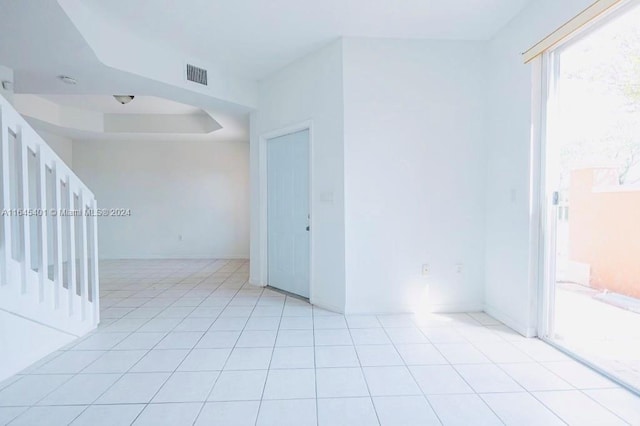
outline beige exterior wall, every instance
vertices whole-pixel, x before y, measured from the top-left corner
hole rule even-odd
[[[640,188],[626,188],[617,184],[611,169],[583,169],[573,171],[571,175],[569,225],[569,257],[571,261],[590,264],[590,286],[640,298]]]

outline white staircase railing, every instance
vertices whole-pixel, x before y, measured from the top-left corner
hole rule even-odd
[[[0,309],[32,320],[59,330],[79,336],[96,327],[99,321],[99,281],[98,277],[96,201],[93,194],[22,117],[7,100],[0,95]]]

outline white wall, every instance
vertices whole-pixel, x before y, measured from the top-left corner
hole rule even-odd
[[[73,141],[69,138],[51,133],[40,129],[36,129],[37,132],[43,139],[64,162],[72,169],[73,163]]]
[[[252,211],[252,282],[263,283],[266,277],[265,258],[261,230],[266,224],[261,217],[263,173],[260,169],[260,145],[259,136],[306,120],[313,121],[312,176],[312,278],[314,285],[312,302],[349,313],[404,312],[419,309],[452,310],[479,310],[483,307],[484,253],[485,106],[486,43],[468,42],[440,42],[370,39],[343,39],[289,66],[260,83],[259,109],[252,118],[252,196],[254,200]],[[426,280],[421,274],[422,263],[431,264],[431,276]],[[456,273],[457,264],[463,264],[463,274]]]
[[[94,193],[100,208],[130,208],[133,216],[103,218],[99,220],[99,256],[103,258],[248,258],[249,238],[249,148],[248,143],[186,141],[178,139],[174,142],[112,141],[73,141],[73,170]]]
[[[374,39],[344,39],[345,133],[345,171],[347,311],[351,313],[372,312],[398,312],[420,310],[459,311],[482,310],[484,272],[485,122],[486,43]],[[428,279],[421,275],[421,265],[428,263],[431,269]],[[456,273],[456,264],[463,264],[463,273]]]
[[[531,169],[531,155],[530,134],[531,130],[532,74],[531,65],[523,65],[521,53],[543,38],[593,2],[593,0],[536,0],[526,8],[492,40],[489,47],[490,77],[487,83],[490,96],[488,144],[486,274],[485,308],[488,312],[522,333],[531,335],[535,333],[537,297],[537,282],[531,279],[531,271],[536,265],[529,263],[536,224],[530,221],[532,209],[537,208],[530,201]]]
[[[318,305],[343,312],[345,299],[344,252],[343,113],[342,70],[342,43],[337,41],[315,53],[282,69],[259,84],[259,110],[252,115],[251,126],[251,184],[252,188],[251,235],[251,282],[258,284],[266,284],[266,254],[263,246],[266,223],[262,214],[266,201],[260,191],[266,175],[260,164],[260,136],[308,120],[313,122],[312,134],[311,189],[312,254],[311,277],[313,284],[312,301]]]
[[[0,382],[26,368],[32,364],[76,339],[77,337],[40,324],[0,309],[0,357]]]
[[[98,61],[105,65],[100,74],[114,70],[121,71],[147,79],[146,84],[151,80],[161,83],[162,90],[175,94],[186,99],[193,98],[195,94],[201,94],[208,97],[254,108],[256,99],[256,85],[254,81],[228,69],[225,63],[214,55],[209,58],[195,58],[187,55],[180,49],[176,50],[163,43],[139,37],[135,32],[124,26],[113,23],[81,0],[58,0],[59,5],[77,29],[83,40],[88,45]],[[184,67],[188,62],[208,70],[208,85],[191,84],[184,79]],[[57,14],[47,18],[53,21],[51,25],[59,24]]]
[[[5,66],[0,65],[0,95],[6,98],[10,102],[8,103],[13,103],[13,99],[14,93],[13,86],[12,86],[7,90],[3,88],[1,83],[4,81],[8,81],[13,85],[14,79],[14,73],[12,69]]]

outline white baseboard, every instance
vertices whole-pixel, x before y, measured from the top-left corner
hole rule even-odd
[[[254,277],[250,275],[248,281],[250,285],[252,285],[260,287],[266,287],[267,284],[266,283],[261,281],[259,278],[257,279]]]
[[[484,312],[501,322],[507,326],[525,337],[530,338],[537,337],[537,327],[525,324],[522,323],[514,319],[500,310],[494,307],[489,305],[484,305]]]
[[[320,308],[323,309],[333,312],[341,314],[345,314],[345,312],[344,307],[340,307],[327,303],[322,302],[324,301],[314,299],[309,301],[311,304]]]
[[[437,313],[459,313],[482,312],[483,308],[482,304],[476,303],[463,303],[461,304],[447,304],[429,305],[424,308],[419,308],[414,306],[394,307],[380,307],[372,309],[362,310],[349,310],[347,314],[350,315],[383,315],[406,314],[411,314],[420,312]]]
[[[99,260],[110,260],[108,261],[117,260],[249,260],[248,256],[242,255],[225,255],[217,256],[213,255],[199,256],[179,256],[157,255],[148,255],[144,256],[118,257],[100,256]]]
[[[427,310],[432,313],[452,313],[466,313],[483,312],[483,305],[476,303],[470,303],[468,304],[450,304],[432,305],[428,306]]]

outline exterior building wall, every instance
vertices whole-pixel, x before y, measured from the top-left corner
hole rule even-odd
[[[591,287],[640,298],[640,188],[628,188],[621,186],[612,178],[614,174],[611,169],[591,169],[574,170],[571,175],[569,223],[569,257],[571,261],[590,264],[590,283]]]

